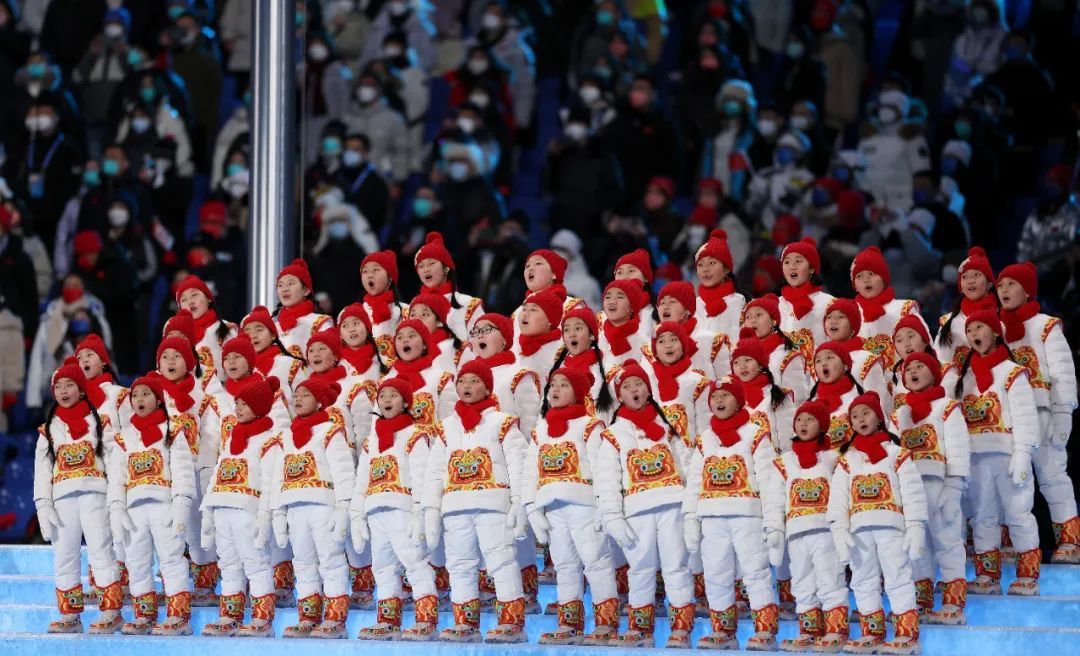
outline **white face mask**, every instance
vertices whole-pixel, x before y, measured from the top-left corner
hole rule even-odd
[[[132,119],[131,126],[134,132],[138,134],[144,134],[149,130],[151,122],[149,118],[145,117],[137,117]]]
[[[485,59],[475,58],[468,61],[467,67],[469,71],[475,75],[479,75],[482,74],[488,70],[489,62]]]
[[[55,127],[56,119],[50,115],[39,115],[37,121],[39,130],[42,132],[49,132]]]
[[[468,176],[468,164],[464,162],[451,162],[448,167],[448,173],[451,179],[459,182],[465,180]]]
[[[383,48],[383,53],[384,57],[389,58],[396,58],[402,55],[403,52],[400,46],[394,45],[389,45]]]
[[[113,208],[108,211],[108,219],[110,226],[117,228],[120,227],[126,226],[130,218],[128,210],[121,208]]]
[[[331,239],[340,240],[346,238],[349,234],[349,228],[348,224],[342,221],[335,221],[327,226],[327,234]]]
[[[587,137],[588,131],[586,125],[579,123],[569,123],[564,130],[564,134],[570,139],[577,141],[582,141]]]
[[[499,16],[495,14],[485,13],[482,19],[482,27],[486,29],[494,31],[502,27],[503,19]]]
[[[774,121],[770,119],[763,119],[758,122],[758,131],[765,137],[772,137],[778,132],[778,124]]]
[[[313,61],[320,62],[326,60],[329,55],[329,50],[324,44],[318,43],[314,43],[309,46],[308,51],[309,56]]]
[[[364,104],[372,102],[378,96],[378,92],[374,87],[368,86],[362,86],[357,89],[356,95],[359,101]]]
[[[124,34],[124,29],[122,25],[115,23],[108,23],[103,30],[105,36],[111,39],[120,39]]]
[[[31,116],[26,118],[24,123],[27,130],[31,132],[35,132],[39,129],[39,125],[38,120],[36,116]]]
[[[796,129],[802,131],[806,131],[810,126],[810,118],[804,115],[793,115],[790,120],[792,126]]]
[[[882,125],[890,125],[896,122],[899,118],[899,114],[895,108],[886,106],[878,109],[877,118]]]
[[[35,97],[39,96],[43,89],[42,83],[37,81],[28,82],[27,89],[28,92],[31,97]]]
[[[364,159],[363,155],[359,151],[353,150],[345,150],[342,156],[342,162],[347,167],[355,167],[363,163]]]
[[[472,118],[464,117],[459,117],[457,120],[458,127],[466,134],[472,134],[476,127],[476,122]]]
[[[390,13],[395,16],[399,16],[407,12],[408,6],[404,0],[393,0],[388,4]]]
[[[489,96],[485,94],[481,93],[473,93],[468,97],[469,102],[476,105],[481,108],[487,108],[489,104],[490,100]]]
[[[597,101],[600,97],[600,90],[594,86],[583,86],[580,91],[579,94],[582,100],[585,104],[590,105]]]

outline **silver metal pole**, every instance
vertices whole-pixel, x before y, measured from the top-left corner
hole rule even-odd
[[[295,2],[280,0],[255,0],[253,17],[254,53],[252,72],[251,137],[252,167],[248,237],[249,253],[247,295],[249,307],[260,304],[273,308],[276,302],[276,273],[293,255],[296,210],[295,205],[296,124],[295,105]]]

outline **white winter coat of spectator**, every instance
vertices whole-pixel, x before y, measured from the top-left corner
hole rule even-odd
[[[773,165],[756,172],[750,183],[746,209],[749,215],[758,217],[761,224],[767,229],[771,229],[777,217],[784,213],[794,213],[799,206],[808,188],[813,184],[814,176],[806,166],[806,159],[809,154],[810,146],[809,140],[800,132],[793,130],[781,136],[776,145]]]
[[[211,178],[211,188],[217,188],[225,174],[226,161],[233,148],[234,142],[243,135],[250,132],[250,114],[246,104],[240,104],[234,110],[228,119],[219,131],[216,138],[212,159]]]
[[[602,303],[601,288],[597,280],[589,273],[581,253],[582,241],[575,233],[569,230],[563,229],[556,232],[551,238],[550,247],[564,257],[567,261],[567,268],[564,277],[564,285],[569,295],[582,299],[589,307],[595,310],[599,310]]]
[[[176,144],[175,164],[178,176],[189,177],[194,173],[194,164],[192,160],[192,146],[186,126],[177,111],[171,106],[167,100],[163,99],[159,102],[155,112],[154,127],[159,138],[173,140]],[[126,139],[131,128],[130,123],[131,115],[130,113],[119,122],[115,139],[115,143],[123,143]]]
[[[910,100],[903,92],[888,89],[879,95],[872,132],[858,142],[861,172],[857,179],[861,189],[873,195],[875,204],[905,213],[913,206],[912,191],[912,179],[914,174],[931,168],[929,147],[920,126],[905,122],[910,106]]]
[[[502,66],[510,71],[509,89],[512,100],[515,123],[520,129],[531,125],[536,92],[536,74],[534,53],[526,40],[526,36],[513,19],[505,17],[501,4],[497,2],[474,3],[470,18],[473,37],[465,46],[480,45],[486,47]]]
[[[112,350],[112,337],[103,302],[85,291],[79,299],[71,303],[66,302],[62,296],[49,302],[41,317],[31,350],[26,382],[26,406],[32,408],[40,408],[44,399],[51,399],[51,374],[64,359],[74,354],[74,345],[66,339],[72,319],[80,315],[85,315],[93,318],[107,347]]]
[[[251,31],[252,23],[252,0],[225,0],[219,24],[219,34],[223,48],[228,54],[226,69],[230,72],[249,72],[251,68],[251,56],[253,44]]]
[[[381,249],[377,236],[373,231],[366,217],[353,205],[344,202],[343,192],[336,186],[320,194],[315,201],[316,207],[321,217],[321,227],[318,239],[312,249],[312,253],[317,256],[326,246],[330,239],[327,226],[336,221],[345,220],[348,224],[350,236],[366,253],[373,253]]]
[[[347,128],[347,133],[361,133],[367,135],[372,143],[368,159],[385,175],[399,182],[405,179],[410,171],[410,145],[407,124],[401,114],[390,107],[381,94],[370,100],[363,101],[363,89],[371,87],[362,84],[356,88],[353,101],[349,102],[342,120]]]
[[[406,34],[409,47],[416,50],[420,65],[425,71],[430,71],[435,59],[435,48],[434,39],[436,34],[433,19],[433,7],[427,0],[390,0],[383,4],[374,20],[361,57],[361,63],[378,57],[385,37],[391,32],[400,31]]]

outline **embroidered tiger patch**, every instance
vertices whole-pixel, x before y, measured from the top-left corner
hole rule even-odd
[[[945,458],[939,447],[939,440],[934,427],[929,424],[921,424],[912,428],[902,431],[900,437],[901,446],[910,451],[913,460],[934,460],[944,462]]]
[[[309,488],[333,489],[333,484],[320,479],[314,454],[309,451],[285,455],[282,491]]]
[[[627,468],[630,481],[628,495],[652,489],[664,487],[681,487],[683,482],[677,471],[674,455],[666,443],[659,443],[647,449],[633,448],[627,454]]]
[[[966,395],[962,402],[964,417],[971,435],[975,435],[991,433],[1002,433],[1011,434],[1011,428],[1004,425],[1002,406],[996,392],[990,391],[981,395]]]
[[[488,489],[507,489],[508,485],[496,482],[494,475],[494,464],[490,454],[485,447],[477,447],[472,449],[458,449],[451,453],[448,462],[448,476],[445,492],[490,490]]]
[[[156,449],[151,449],[135,452],[129,455],[127,471],[128,475],[127,489],[130,490],[141,485],[157,485],[168,487],[169,483],[163,478],[164,463],[161,453]]]
[[[243,458],[223,458],[219,464],[213,492],[236,493],[257,497],[260,495],[259,491],[250,487],[250,475],[248,461]]]
[[[403,486],[400,479],[400,468],[396,457],[391,454],[372,457],[369,464],[369,479],[367,491],[368,496],[387,493],[411,494],[411,490]]]
[[[817,514],[826,513],[829,499],[829,481],[823,477],[816,477],[812,479],[797,479],[792,482],[789,492],[787,519]]]
[[[93,477],[104,478],[104,473],[98,470],[96,456],[93,445],[86,441],[82,440],[60,446],[56,450],[55,465],[53,479],[53,484],[66,480],[84,477]]]
[[[857,474],[852,478],[850,490],[851,502],[850,515],[862,512],[881,510],[900,512],[900,508],[896,503],[888,476],[882,472],[875,472],[870,474]]]
[[[704,460],[702,475],[702,487],[700,493],[700,499],[711,499],[739,497],[758,498],[758,492],[751,488],[747,465],[741,456],[737,455],[721,456],[712,455]]]
[[[569,440],[552,444],[544,444],[540,446],[537,464],[539,476],[539,486],[555,483],[568,483],[591,484],[591,481],[584,479],[580,470],[580,459],[575,444]]]

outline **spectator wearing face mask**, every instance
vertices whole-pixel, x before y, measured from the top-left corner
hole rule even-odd
[[[823,65],[813,57],[812,49],[813,39],[808,28],[799,29],[792,29],[786,40],[783,53],[772,85],[772,100],[781,112],[788,113],[797,101],[808,100],[820,107],[824,97],[825,81]]]
[[[432,21],[433,13],[432,3],[425,0],[390,0],[382,4],[372,23],[371,29],[366,38],[366,44],[361,60],[368,61],[376,58],[386,36],[392,32],[404,32],[407,36],[407,41],[416,51],[420,67],[427,71],[431,71],[435,60],[435,28]]]
[[[728,80],[721,88],[715,102],[722,115],[718,128],[707,140],[702,155],[700,177],[716,179],[733,199],[742,202],[745,188],[749,181],[750,165],[749,154],[758,142],[766,138],[766,132],[772,139],[779,129],[777,121],[766,123],[758,121],[757,104],[752,86],[744,80]],[[765,129],[760,140],[755,133],[755,124],[759,130]]]
[[[250,108],[251,94],[248,90],[243,93],[242,102],[236,105],[225,123],[218,132],[216,137],[211,167],[211,187],[217,187],[224,175],[225,161],[229,152],[246,143],[249,138],[250,128]]]
[[[472,256],[473,249],[485,231],[493,233],[506,214],[502,199],[490,181],[482,175],[483,155],[476,144],[462,144],[447,145],[438,170],[443,182],[438,185],[437,191],[448,230],[448,244],[462,280],[468,279],[479,264]]]
[[[628,209],[636,205],[636,190],[642,190],[648,181],[656,176],[677,177],[679,172],[676,135],[673,124],[657,107],[654,84],[649,77],[643,75],[636,78],[628,96],[628,108],[605,131],[605,137],[610,139],[620,163],[624,175],[626,192],[623,203]]]
[[[567,229],[586,239],[596,234],[601,227],[601,218],[604,213],[615,208],[622,199],[624,192],[621,170],[608,142],[598,136],[589,126],[589,111],[582,107],[577,107],[567,112],[562,136],[549,144],[542,182],[543,191],[550,199],[550,217],[553,230]]]
[[[598,76],[591,74],[584,77],[576,94],[571,100],[569,109],[565,109],[560,112],[560,116],[566,123],[566,113],[571,109],[580,108],[586,110],[589,116],[587,125],[593,133],[600,133],[602,129],[611,124],[618,115],[615,99],[605,81]]]
[[[344,148],[344,138],[346,130],[344,124],[339,121],[332,121],[324,125],[320,134],[315,137],[317,152],[316,160],[305,171],[304,186],[305,192],[310,200],[320,188],[327,185],[333,185],[337,183],[336,177],[342,166],[342,155]]]
[[[253,49],[252,29],[253,9],[252,0],[224,0],[218,25],[220,33],[222,48],[227,57],[225,70],[236,79],[236,90],[243,90],[249,86],[252,55]]]
[[[44,99],[54,99],[59,120],[66,130],[71,131],[81,139],[82,133],[78,129],[80,117],[79,107],[65,85],[60,68],[51,63],[48,53],[38,51],[32,53],[22,66],[16,70],[11,94],[6,97],[2,107],[4,128],[3,133],[4,142],[13,159],[17,159],[24,154],[27,142],[24,126],[24,120],[32,105]]]
[[[123,116],[117,127],[115,140],[120,143],[132,142],[140,144],[139,151],[132,150],[132,159],[140,159],[160,137],[169,136],[177,145],[175,164],[178,174],[185,177],[193,175],[195,169],[194,160],[193,141],[188,131],[188,127],[159,86],[154,76],[147,74],[142,76],[137,99],[132,101],[125,109]]]
[[[508,83],[509,76],[502,63],[483,47],[476,45],[469,48],[462,63],[457,69],[446,74],[445,78],[450,87],[448,102],[451,108],[457,108],[470,101],[470,97],[477,91],[484,90],[493,102],[489,103],[499,108],[508,134],[512,134],[516,127],[513,101]]]
[[[902,213],[907,211],[912,205],[912,191],[911,180],[915,172],[930,168],[929,149],[921,128],[905,121],[910,105],[910,98],[903,92],[896,89],[889,89],[878,94],[875,113],[858,144],[858,149],[863,166],[860,182],[862,189],[872,195],[876,205],[884,206]]]
[[[966,20],[964,29],[953,43],[951,56],[944,86],[944,102],[947,107],[960,107],[971,94],[972,82],[985,77],[997,69],[1006,33],[997,3],[989,0],[976,0],[968,5],[965,16]]]
[[[302,119],[306,149],[304,162],[311,161],[319,150],[319,138],[323,129],[329,122],[340,120],[349,101],[352,75],[349,69],[339,58],[329,38],[323,32],[311,32],[307,38],[307,48],[304,63],[304,84],[300,87],[301,96],[298,110]],[[341,154],[339,142],[337,154]]]
[[[619,33],[636,60],[646,61],[643,43],[631,18],[624,15],[621,4],[613,0],[602,0],[595,4],[592,16],[588,19],[579,22],[570,43],[571,84],[575,84],[590,72],[603,75],[611,85],[615,82],[609,69],[605,75],[597,68],[596,63],[607,55],[613,35]]]
[[[131,70],[127,58],[127,34],[130,28],[131,19],[127,10],[121,8],[109,10],[104,17],[102,31],[93,38],[88,49],[73,72],[72,80],[80,92],[84,120],[87,125],[87,148],[91,156],[99,156],[105,137],[110,101],[115,90]]]
[[[191,134],[193,157],[196,167],[205,170],[213,144],[213,137],[219,122],[218,117],[223,77],[219,60],[216,55],[212,30],[205,30],[197,17],[189,11],[184,11],[174,21],[174,25],[167,33],[166,42],[171,49],[172,67],[188,89],[199,91],[191,94],[191,105],[193,122]]]
[[[360,132],[368,135],[371,140],[370,161],[386,176],[398,184],[410,174],[410,154],[408,130],[404,117],[387,104],[381,87],[376,77],[370,74],[362,74],[353,92],[354,101],[349,103],[342,119],[349,133]]]
[[[831,142],[826,139],[820,121],[818,106],[809,100],[801,99],[793,104],[789,119],[789,125],[807,137],[810,143],[810,151],[808,157],[808,168],[817,176],[823,175],[827,170],[832,154]]]
[[[344,196],[345,202],[356,207],[367,220],[373,230],[379,233],[390,217],[389,187],[378,170],[370,161],[370,140],[365,134],[357,133],[346,136],[341,159],[342,165],[335,179]]]
[[[1021,262],[1032,261],[1037,267],[1041,291],[1049,298],[1056,298],[1049,290],[1061,288],[1061,283],[1067,276],[1067,261],[1071,256],[1080,226],[1080,208],[1073,193],[1073,172],[1067,165],[1057,164],[1048,171],[1042,180],[1038,203],[1025,220],[1017,249],[1016,261]]]
[[[379,250],[379,243],[367,220],[354,206],[337,200],[335,195],[335,200],[319,208],[316,214],[320,227],[318,238],[312,247],[308,259],[313,282],[319,291],[328,294],[334,314],[363,295],[363,285],[357,271],[357,263],[367,255]]]
[[[411,159],[410,164],[411,170],[419,170],[421,166],[420,158],[422,153],[425,122],[430,100],[429,75],[418,64],[415,53],[409,49],[405,34],[401,32],[392,32],[384,40],[380,59],[374,61],[370,66],[383,70],[381,74],[396,83],[396,93],[402,104],[402,110],[409,129]]]
[[[127,48],[126,57],[129,72],[113,92],[109,105],[108,115],[112,131],[132,103],[141,102],[153,103],[157,107],[159,102],[164,102],[175,111],[185,127],[185,131],[190,131],[192,116],[189,93],[183,79],[171,68],[158,68],[152,57],[153,50],[149,50],[141,46],[129,43]]]
[[[233,206],[247,208],[251,179],[251,173],[249,165],[248,154],[244,148],[233,151],[227,160],[225,168],[225,174],[219,186],[219,196],[229,204],[231,214]],[[243,229],[246,225],[246,221],[240,224]],[[243,215],[246,217],[246,210]]]
[[[340,57],[346,61],[356,61],[362,54],[372,27],[372,23],[366,12],[358,6],[357,0],[333,0],[322,4],[323,27],[333,41]]]
[[[793,212],[799,205],[806,191],[814,180],[814,176],[807,167],[807,161],[809,154],[809,140],[802,133],[792,130],[784,134],[777,143],[772,166],[757,171],[750,183],[745,208],[748,216],[757,217],[757,222],[766,229],[771,230],[776,219],[781,214]]]
[[[474,42],[486,50],[510,71],[509,94],[513,101],[512,108],[515,125],[522,129],[526,128],[532,124],[536,90],[536,81],[535,58],[525,36],[518,28],[516,21],[507,15],[507,11],[501,2],[491,1],[486,3],[478,28],[474,30]]]

